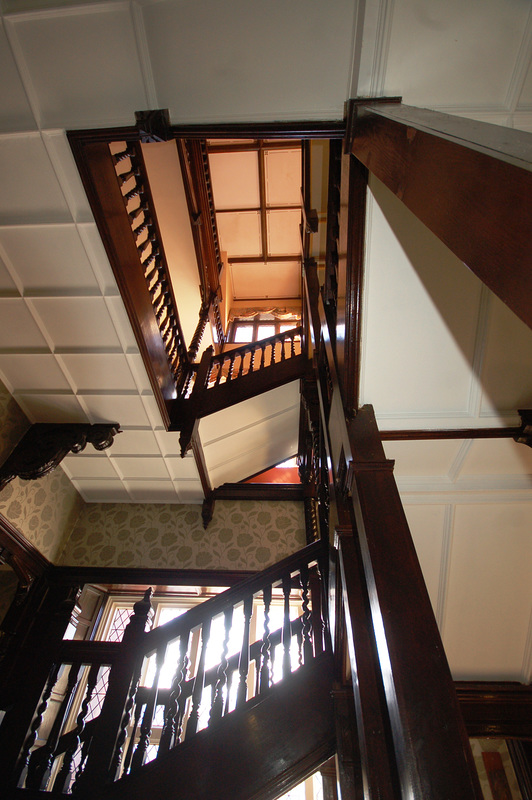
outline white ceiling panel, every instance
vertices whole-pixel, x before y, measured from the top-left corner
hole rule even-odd
[[[0,350],[6,351],[25,349],[48,349],[46,341],[28,309],[24,300],[20,298],[5,298],[0,298]]]
[[[523,84],[518,106],[519,108],[528,110],[532,108],[532,61],[528,68],[527,74]]]
[[[0,224],[71,222],[72,217],[54,170],[50,161],[49,155],[39,134],[0,135],[0,183],[2,190],[0,197]]]
[[[110,354],[64,354],[57,357],[71,377],[75,391],[83,393],[89,391],[99,392],[104,391],[134,391],[136,387],[127,359],[123,354]]]
[[[177,457],[165,459],[168,470],[173,480],[198,480],[198,472],[194,458],[190,455],[184,458]]]
[[[14,61],[4,25],[0,21],[0,74],[3,78],[0,82],[0,126],[3,131],[20,130],[30,130],[36,127],[34,118],[21,80]]]
[[[458,0],[448,0],[444,4],[438,0],[399,0],[394,7],[383,95],[402,95],[404,103],[426,107],[445,106],[486,107],[503,105],[516,62],[516,50],[526,27],[530,4],[525,0],[511,0],[504,2],[497,0],[468,0],[467,4]]]
[[[62,292],[99,292],[99,287],[75,224],[60,225],[18,226],[0,228],[0,249],[20,278],[25,293],[40,293],[56,291]]]
[[[209,153],[209,162],[215,205],[216,209],[256,208],[260,207],[260,200],[258,166],[258,156],[256,151],[248,151],[244,152],[224,153]]]
[[[75,396],[71,394],[60,394],[48,393],[44,394],[19,392],[14,396],[23,411],[32,423],[39,422],[70,423],[85,423],[90,421],[82,407]],[[104,421],[115,421],[113,420],[100,420]]]
[[[142,7],[159,106],[169,108],[173,121],[212,121],[341,118],[350,64],[354,6],[352,0],[342,0],[326,5],[295,0],[289,4],[251,4],[243,0],[235,0],[230,7],[215,0],[207,0],[199,6],[195,0],[185,0],[179,3],[147,3]],[[318,42],[321,46],[310,48],[313,56],[309,58],[309,42]]]
[[[266,269],[264,264],[251,263],[247,264],[241,263],[230,265],[234,300],[242,299],[299,298],[301,289],[301,271],[300,262],[269,262]]]
[[[135,427],[149,427],[149,421],[141,399],[137,394],[125,395],[96,395],[87,394],[78,396],[92,423],[116,422],[121,425]]]
[[[128,4],[103,3],[92,5],[88,8],[79,7],[66,10],[31,14],[11,18],[10,23],[13,27],[23,61],[22,68],[28,72],[28,86],[39,109],[42,127],[80,127],[90,123],[94,125],[131,124],[133,115],[131,110],[146,108],[147,102],[137,51],[136,40]]]
[[[164,460],[161,456],[146,457],[138,455],[134,457],[122,456],[115,456],[111,453],[111,460],[120,477],[124,479],[169,480],[169,474]]]
[[[45,130],[41,132],[43,142],[46,148],[68,205],[75,220],[80,223],[92,221],[92,214],[73,156],[71,148],[66,135],[66,131],[62,129],[54,129],[52,130]]]
[[[104,299],[100,297],[56,297],[54,298],[32,298],[28,302],[42,321],[53,343],[54,349],[59,350],[79,349],[84,350],[112,348],[120,348],[120,343],[106,305]]]
[[[108,259],[96,225],[93,223],[78,223],[77,226],[78,233],[82,242],[99,286],[102,293],[109,296],[118,295],[119,291]]]
[[[9,387],[11,392],[29,390],[62,391],[67,391],[71,388],[69,383],[53,355],[49,354],[17,354],[0,355],[0,374],[4,383]]]
[[[380,417],[390,414],[404,416],[458,413],[468,412],[472,381],[471,377],[480,295],[480,281],[377,180],[372,180],[369,207],[371,226],[367,248],[367,268],[364,316],[366,321],[361,382],[363,402],[372,402]]]
[[[95,452],[90,444],[83,453],[71,455],[63,459],[62,464],[63,469],[71,479],[83,479],[87,478],[94,479],[117,479],[117,474],[110,460],[105,453],[99,453]]]
[[[410,476],[447,475],[453,464],[461,444],[460,440],[442,440],[434,441],[422,440],[414,441],[384,441],[385,457],[396,460],[394,472],[396,476]]]
[[[532,504],[510,504],[503,505],[461,505],[456,507],[444,630],[444,643],[455,679],[498,679],[517,680],[526,679],[523,672],[526,641],[532,605],[532,591],[530,579],[530,567],[532,563],[532,539],[530,535],[530,523]]]
[[[515,411],[520,408],[532,408],[532,330],[522,322],[500,301],[496,297],[492,297],[490,319],[482,375],[483,396],[482,401],[482,413],[490,413],[494,411]]]
[[[137,344],[122,298],[119,296],[105,297],[105,303],[112,318],[116,332],[120,340],[121,346],[126,353],[134,354],[138,352]]]
[[[160,449],[154,434],[151,430],[143,430],[123,428],[119,435],[115,436],[112,447],[109,453],[111,457],[126,455],[136,455],[140,454],[149,455],[160,455]]]
[[[179,432],[166,432],[168,431],[158,429],[154,431],[154,434],[161,452],[165,456],[175,456],[180,457]]]
[[[0,257],[0,295],[7,296],[20,294],[15,283],[12,278],[10,273]]]

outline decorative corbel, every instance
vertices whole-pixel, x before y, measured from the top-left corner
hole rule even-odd
[[[522,409],[517,411],[521,418],[521,426],[518,434],[513,437],[516,442],[524,444],[532,448],[532,409]]]
[[[158,109],[156,110],[147,110],[135,112],[136,126],[139,134],[140,142],[145,143],[161,142],[168,141],[172,138],[170,118],[168,109]]]
[[[68,453],[77,453],[82,451],[89,442],[96,450],[101,451],[110,447],[116,434],[121,432],[118,423],[102,424],[72,424],[36,423],[30,427],[0,468],[0,490],[16,477],[26,480],[39,479],[54,470]]]

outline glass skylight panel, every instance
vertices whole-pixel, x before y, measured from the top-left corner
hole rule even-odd
[[[243,151],[245,152],[222,153],[210,153],[209,160],[215,206],[217,210],[230,209],[257,209],[260,205],[260,197],[257,153],[253,151]]]

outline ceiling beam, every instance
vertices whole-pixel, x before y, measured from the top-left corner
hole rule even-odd
[[[400,104],[356,100],[351,102],[348,127],[350,151],[378,178],[504,302],[528,325],[532,327],[532,160],[532,134]]]

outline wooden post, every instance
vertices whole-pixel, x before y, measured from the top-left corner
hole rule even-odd
[[[369,617],[374,635],[392,734],[402,796],[411,800],[440,800],[444,798],[482,798],[480,788],[449,668],[393,474],[393,462],[386,460],[371,405],[364,406],[348,427],[352,458],[348,466],[347,485],[350,490],[369,604]]]
[[[532,134],[427,110],[394,104],[353,101],[351,108],[351,152],[378,178],[495,293],[528,325],[532,327],[532,167]]]

